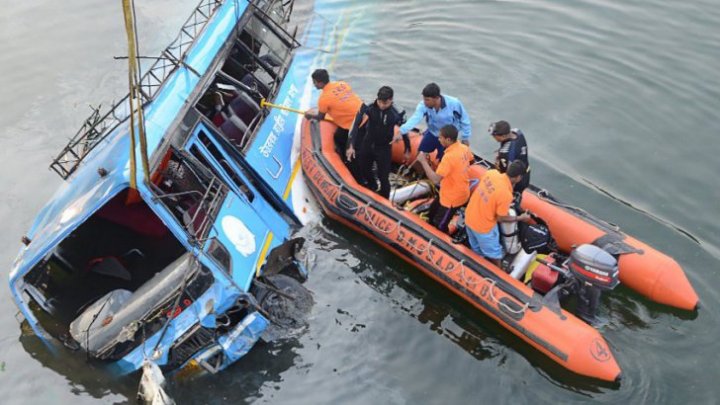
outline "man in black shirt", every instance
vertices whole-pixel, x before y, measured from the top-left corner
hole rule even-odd
[[[505,173],[510,163],[516,160],[522,161],[525,165],[527,169],[520,182],[515,185],[513,190],[515,194],[522,194],[522,191],[529,185],[530,179],[530,167],[528,159],[528,148],[523,132],[517,128],[513,129],[507,121],[499,121],[490,125],[490,132],[494,139],[500,143],[500,148],[497,154],[495,162],[497,168],[501,173]]]
[[[383,86],[379,89],[376,100],[371,104],[362,106],[354,122],[350,133],[351,145],[347,152],[347,158],[350,162],[355,157],[357,150],[360,183],[376,192],[377,182],[373,169],[373,164],[377,164],[377,177],[380,182],[379,194],[386,198],[390,195],[389,175],[391,166],[392,152],[392,143],[401,137],[399,127],[404,121],[404,112],[399,112],[393,105],[393,89],[387,86]],[[402,138],[404,142],[406,161],[410,153],[410,143],[408,135],[404,134]]]

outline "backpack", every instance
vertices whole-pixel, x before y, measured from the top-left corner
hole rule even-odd
[[[543,220],[535,216],[536,224],[530,224],[523,222],[518,222],[518,230],[521,244],[526,253],[529,253],[535,251],[539,254],[548,254],[557,250],[557,245],[550,232],[549,228]]]

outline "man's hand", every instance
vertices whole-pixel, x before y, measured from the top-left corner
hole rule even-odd
[[[346,150],[346,157],[348,161],[352,161],[355,157],[355,151],[352,145]]]
[[[404,164],[408,163],[411,155],[410,151],[406,151],[405,153],[404,151],[404,159],[403,164]]]
[[[317,110],[313,108],[308,110],[304,113],[305,118],[309,120],[315,118],[316,118],[317,112]]]
[[[420,151],[419,153],[418,151],[417,161],[424,167],[429,167],[429,159],[427,153],[425,152]]]
[[[529,212],[525,212],[518,216],[517,217],[517,221],[520,222],[520,221],[524,222],[528,222],[531,218],[531,216]]]

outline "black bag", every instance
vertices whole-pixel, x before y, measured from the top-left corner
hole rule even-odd
[[[535,251],[539,254],[548,254],[557,250],[557,245],[552,236],[549,229],[545,223],[537,218],[535,218],[538,223],[534,224],[530,224],[523,222],[518,222],[518,228],[521,244],[526,253],[529,253]]]

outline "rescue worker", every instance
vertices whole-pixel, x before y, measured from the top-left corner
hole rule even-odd
[[[355,117],[363,103],[360,97],[354,93],[350,85],[343,81],[338,81],[330,82],[328,72],[324,69],[316,69],[311,76],[314,84],[316,88],[322,91],[318,99],[318,105],[317,110],[311,109],[305,112],[306,119],[315,119],[320,120],[324,119],[326,114],[330,115],[337,127],[334,137],[336,151],[344,161],[349,131]]]
[[[504,254],[500,242],[498,222],[507,222],[528,221],[530,217],[529,213],[524,213],[518,216],[509,216],[509,209],[513,200],[513,186],[521,181],[526,171],[526,166],[521,160],[515,160],[508,167],[506,172],[502,173],[496,169],[488,170],[481,178],[478,185],[472,195],[465,211],[465,222],[468,240],[473,251],[489,259],[499,267]]]
[[[513,191],[517,195],[521,195],[523,190],[530,184],[530,167],[528,157],[528,147],[523,132],[516,128],[512,130],[510,124],[506,121],[501,120],[491,124],[489,131],[495,140],[500,143],[500,147],[496,156],[495,162],[497,170],[502,173],[506,172],[510,163],[516,160],[522,161],[526,167],[526,172],[524,173],[521,181],[514,185]]]
[[[399,127],[404,121],[404,112],[399,112],[393,105],[394,90],[388,86],[383,86],[378,91],[376,100],[371,104],[362,106],[355,119],[350,134],[350,145],[346,154],[349,162],[357,157],[360,183],[372,190],[377,191],[377,180],[379,179],[380,185],[379,194],[387,199],[390,194],[390,188],[389,175],[391,167],[392,153],[392,143],[400,137]],[[406,133],[402,137],[404,144],[405,161],[410,157],[410,140]],[[377,165],[377,178],[373,170],[373,164]]]
[[[436,172],[429,164],[427,154],[419,151],[418,159],[429,180],[440,186],[439,194],[432,203],[429,212],[431,224],[444,232],[448,234],[448,225],[458,209],[466,204],[470,196],[468,169],[473,160],[473,156],[468,146],[458,141],[458,129],[452,125],[446,125],[439,129],[439,142],[446,152],[441,159]]]
[[[423,88],[422,93],[423,99],[417,106],[413,115],[400,128],[401,134],[405,135],[416,126],[425,118],[427,126],[419,147],[419,152],[430,153],[437,150],[436,159],[441,160],[445,149],[439,141],[439,131],[443,126],[452,125],[462,133],[461,140],[463,144],[468,145],[471,134],[471,125],[470,118],[463,105],[457,98],[441,94],[439,86],[435,83],[430,83]]]

